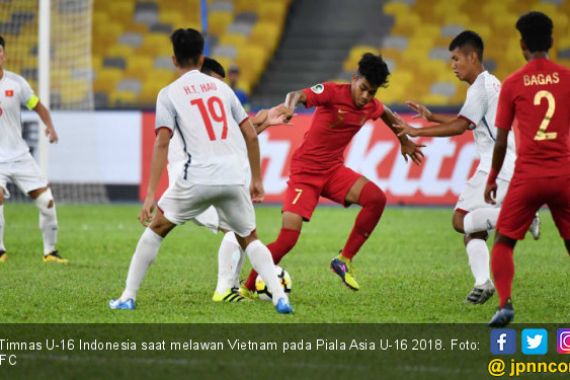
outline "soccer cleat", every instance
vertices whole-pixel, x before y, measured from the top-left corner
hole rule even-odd
[[[43,256],[43,262],[46,263],[68,264],[68,260],[63,258],[59,255],[57,250]]]
[[[7,261],[8,257],[6,251],[2,250],[0,250],[0,263],[5,263]]]
[[[484,284],[479,286],[475,286],[467,296],[465,302],[476,304],[481,304],[485,303],[488,299],[492,297],[495,291],[495,288],[491,280],[489,278]]]
[[[213,302],[226,302],[230,303],[243,301],[248,299],[247,298],[240,294],[238,288],[231,288],[226,291],[227,292],[221,293],[215,292],[212,298]]]
[[[492,318],[488,325],[490,327],[503,327],[510,323],[514,318],[514,309],[511,300],[509,299],[503,308],[499,308]]]
[[[109,308],[115,310],[133,310],[136,308],[136,304],[134,299],[130,298],[126,300],[116,299],[109,301]]]
[[[530,226],[529,227],[529,231],[534,240],[538,240],[540,237],[541,227],[541,223],[538,211],[534,217]]]
[[[352,265],[351,261],[339,255],[331,261],[330,267],[332,271],[338,275],[342,280],[344,284],[352,290],[356,291],[360,289],[360,287],[353,275],[354,269]]]
[[[289,314],[293,313],[293,309],[289,302],[286,298],[280,298],[275,306],[276,311],[281,314]]]
[[[249,290],[245,285],[241,285],[238,291],[240,295],[248,299],[253,300],[258,299],[259,297],[258,293],[255,291]]]

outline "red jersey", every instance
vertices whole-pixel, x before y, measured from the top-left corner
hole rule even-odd
[[[306,107],[317,107],[308,130],[300,147],[294,152],[291,163],[291,173],[323,173],[344,163],[344,151],[353,137],[368,120],[375,120],[384,113],[384,106],[376,98],[361,108],[357,108],[353,102],[351,94],[351,84],[323,83],[303,90],[307,98]]]
[[[497,128],[510,129],[514,119],[517,118],[520,135],[517,147],[517,159],[515,165],[515,177],[524,178],[570,176],[570,70],[547,59],[534,59],[506,79],[503,83],[499,99],[496,121]]]

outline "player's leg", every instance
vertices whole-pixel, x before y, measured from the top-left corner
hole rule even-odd
[[[52,193],[50,187],[42,187],[28,192],[28,195],[33,199],[35,204],[39,211],[39,227],[41,231],[43,240],[43,258],[44,262],[51,262],[67,264],[68,260],[61,257],[56,248],[57,241],[58,225],[55,201]]]
[[[497,224],[497,232],[491,256],[491,269],[499,299],[499,309],[488,324],[494,327],[501,327],[511,322],[515,316],[511,300],[513,278],[515,273],[514,268],[513,253],[517,240],[523,239],[537,211],[548,197],[544,190],[549,188],[548,182],[540,179],[525,182],[520,180],[513,179],[501,208],[501,212]]]
[[[237,302],[242,301],[244,297],[239,292],[239,274],[243,261],[244,253],[236,238],[235,233],[224,229],[219,229],[224,235],[218,251],[218,278],[216,288],[212,300],[216,302]]]
[[[6,249],[5,250],[4,239],[4,227],[5,223],[4,214],[4,200],[5,202],[4,188],[0,182],[0,263],[6,262],[7,258]]]
[[[347,207],[353,204],[359,204],[362,208],[357,216],[351,232],[340,254],[332,260],[330,265],[333,272],[337,274],[348,287],[353,290],[358,290],[360,287],[354,276],[352,265],[352,260],[371,234],[379,221],[386,204],[386,196],[380,188],[363,176],[345,167],[340,167],[328,180],[323,190],[323,196],[328,198]]]
[[[568,254],[570,254],[570,178],[566,178],[562,179],[559,179],[550,184],[553,191],[548,200],[547,204],[552,214],[552,217],[558,230],[560,235],[564,241]]]
[[[134,309],[137,293],[149,267],[154,261],[157,255],[163,239],[175,226],[175,224],[166,219],[162,211],[158,208],[149,226],[145,229],[138,242],[130,263],[127,276],[125,289],[119,298],[109,302],[110,309]]]
[[[157,255],[163,239],[176,226],[194,218],[205,210],[208,206],[204,204],[203,199],[206,193],[195,185],[190,187],[181,187],[174,183],[168,188],[159,201],[157,209],[149,226],[145,229],[138,242],[130,263],[125,288],[120,298],[109,301],[109,308],[114,309],[134,309],[137,293],[149,267],[154,261]]]
[[[269,244],[267,246],[271,253],[274,264],[278,264],[287,253],[291,251],[298,241],[301,232],[303,221],[303,217],[293,212],[287,211],[282,212],[282,227],[276,240]],[[255,290],[255,283],[258,273],[252,268],[244,284],[244,287],[251,292]]]
[[[278,264],[287,253],[293,249],[297,242],[301,232],[303,221],[309,221],[315,208],[318,203],[321,191],[321,179],[317,177],[297,176],[292,176],[288,183],[288,187],[286,193],[283,208],[281,229],[276,240],[268,245],[270,251],[275,264]],[[246,289],[251,292],[255,290],[255,281],[258,274],[252,269],[244,285],[244,295]]]
[[[280,285],[270,251],[257,237],[255,230],[255,213],[247,187],[224,186],[220,188],[220,196],[216,198],[215,206],[218,212],[220,219],[220,228],[231,230],[235,232],[237,240],[249,259],[255,271],[257,271],[267,286],[273,297],[273,302],[276,308],[279,313],[291,313],[292,309],[289,303],[288,298],[282,286]]]

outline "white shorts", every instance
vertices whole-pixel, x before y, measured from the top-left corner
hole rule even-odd
[[[32,156],[29,153],[20,160],[2,163],[0,161],[0,188],[4,190],[5,198],[9,198],[10,195],[7,189],[7,183],[12,182],[24,193],[26,194],[34,190],[48,186],[47,180],[43,178],[40,172],[40,168]]]
[[[496,204],[492,205],[485,202],[484,197],[484,193],[488,176],[488,173],[481,171],[477,171],[468,181],[464,189],[460,195],[455,207],[455,210],[460,210],[467,213],[477,209],[490,207],[499,208],[503,201],[509,186],[510,182],[499,178],[497,178],[497,185]]]
[[[187,184],[179,180],[168,188],[157,204],[168,220],[177,225],[194,219],[204,212],[211,206],[213,206],[219,218],[219,228],[230,230],[243,237],[248,236],[255,228],[255,213],[247,186],[238,185],[209,185]]]
[[[202,213],[191,220],[194,223],[199,226],[206,227],[215,234],[217,234],[219,230],[219,217],[216,210],[212,205]],[[169,163],[167,167],[167,172],[168,176],[169,184],[174,184],[182,171],[184,166],[185,162],[178,162],[174,163]]]

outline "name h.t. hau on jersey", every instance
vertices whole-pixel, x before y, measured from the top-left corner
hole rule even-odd
[[[0,162],[9,162],[19,160],[29,152],[29,148],[22,137],[21,114],[21,107],[25,106],[29,109],[34,109],[39,101],[30,86],[24,78],[12,72],[4,70],[4,74],[0,80]]]
[[[247,165],[247,156],[245,143],[239,125],[247,119],[248,115],[230,87],[221,81],[196,70],[192,70],[161,90],[158,96],[156,114],[156,128],[165,127],[177,134],[177,145],[183,149],[168,158],[178,162],[184,153],[185,164],[180,175],[190,183],[209,185],[246,185],[246,174],[244,169]],[[227,109],[232,115],[226,115]]]

